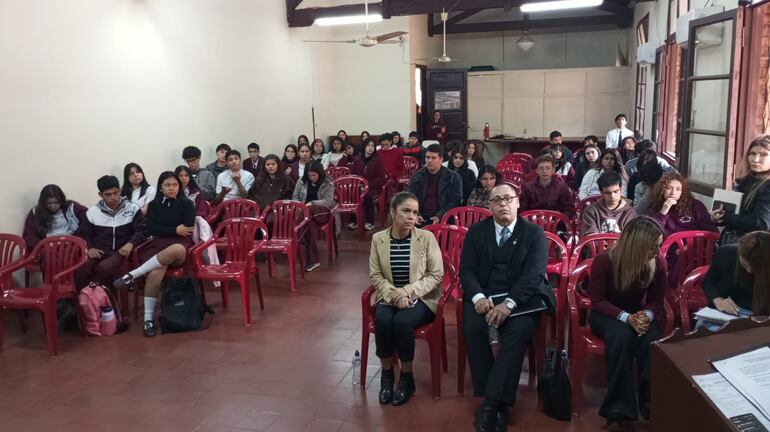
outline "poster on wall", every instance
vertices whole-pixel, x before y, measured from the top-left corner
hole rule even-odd
[[[462,109],[461,98],[461,91],[438,91],[434,93],[434,109],[439,110],[457,110]]]

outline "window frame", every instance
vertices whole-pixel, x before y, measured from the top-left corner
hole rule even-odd
[[[637,63],[635,90],[634,121],[633,128],[643,135],[645,130],[646,99],[647,85],[649,69],[649,65],[641,65]],[[642,45],[649,40],[649,13],[639,20],[636,27],[637,47]]]

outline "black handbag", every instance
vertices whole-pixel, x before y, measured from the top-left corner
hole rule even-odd
[[[160,326],[162,333],[175,333],[201,330],[207,328],[210,323],[206,318],[207,313],[213,315],[214,311],[203,301],[200,288],[192,278],[186,277],[178,279],[171,278],[166,280],[161,301]]]
[[[543,372],[538,381],[538,394],[542,403],[545,414],[558,420],[567,421],[571,420],[571,384],[568,372],[568,360],[565,351],[558,351],[550,349],[546,352]]]

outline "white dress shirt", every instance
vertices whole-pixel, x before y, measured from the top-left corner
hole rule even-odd
[[[152,186],[148,186],[143,196],[139,196],[141,192],[141,187],[133,190],[130,198],[131,202],[138,205],[140,209],[143,208],[149,204],[156,196],[156,188]]]
[[[634,132],[624,127],[623,129],[615,128],[609,131],[606,136],[605,143],[605,148],[621,148],[622,140],[627,137],[631,136],[632,137],[634,136]]]
[[[495,220],[494,224],[495,230],[495,235],[496,245],[499,245],[502,236],[502,232],[505,227],[498,224]],[[479,299],[486,298],[485,294],[478,293],[472,297],[472,303],[475,305]],[[511,224],[510,223],[507,227],[509,231],[509,239],[512,234],[516,223],[516,218]],[[499,297],[507,294],[499,294],[501,295],[489,296],[490,301],[492,297]]]

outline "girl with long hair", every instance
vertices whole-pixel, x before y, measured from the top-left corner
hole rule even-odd
[[[480,169],[486,165],[483,156],[485,147],[482,141],[474,139],[467,141],[465,147],[465,152],[466,156],[469,161],[473,161],[479,169]]]
[[[425,132],[425,139],[438,141],[442,146],[446,143],[447,126],[439,110],[434,110],[434,111]]]
[[[638,167],[638,176],[633,191],[629,187],[626,194],[630,195],[633,193],[632,197],[634,209],[637,214],[646,214],[652,194],[653,189],[663,174],[663,169],[657,161],[657,156],[653,150],[644,150],[640,156]]]
[[[167,268],[179,268],[185,264],[188,248],[193,245],[192,236],[195,220],[195,207],[182,190],[182,182],[174,172],[166,171],[159,176],[157,189],[161,192],[148,204],[147,219],[147,234],[153,237],[148,244],[144,245],[139,253],[139,260],[143,264],[119,278],[113,284],[116,289],[124,289],[134,284],[135,280],[146,275],[144,291],[144,319],[143,332],[146,337],[154,337],[157,333],[154,318],[154,311]]]
[[[254,201],[263,209],[277,200],[291,199],[295,184],[294,180],[280,169],[280,162],[277,155],[273,154],[268,154],[265,158],[263,171],[255,180],[249,192],[248,198]],[[271,212],[268,217],[273,214]]]
[[[344,146],[345,142],[341,137],[335,136],[330,141],[330,146],[329,144],[330,151],[327,153],[328,163],[335,166],[339,163],[339,161],[344,155]]]
[[[663,232],[655,219],[641,215],[627,224],[618,240],[608,252],[597,255],[591,265],[589,288],[592,307],[589,322],[592,332],[605,342],[605,359],[608,388],[598,414],[606,418],[610,430],[620,430],[622,423],[636,420],[640,411],[643,418],[648,419],[650,414],[650,344],[661,337],[664,298],[667,276],[666,261],[660,257],[660,247],[663,241]],[[633,374],[635,369],[638,374],[636,381]],[[637,365],[636,369],[632,366],[635,360]]]
[[[697,230],[717,231],[716,225],[711,221],[709,213],[705,205],[694,198],[689,189],[687,179],[679,173],[668,173],[663,175],[653,188],[650,204],[648,208],[648,215],[655,218],[660,224],[666,236],[682,231]]]
[[[301,134],[303,135],[299,135],[297,141],[297,147],[298,147],[303,144],[310,144],[309,137],[308,139],[307,135]]]
[[[77,229],[86,216],[87,208],[74,201],[68,200],[60,187],[54,184],[48,184],[41,189],[36,206],[31,209],[25,220],[23,236],[28,251],[32,250],[44,238],[52,236],[65,236],[72,235]]]
[[[305,271],[309,272],[314,270],[320,266],[320,261],[317,243],[319,225],[326,224],[331,216],[331,209],[335,206],[334,193],[334,185],[332,179],[327,176],[325,170],[319,161],[311,160],[308,165],[301,180],[297,182],[293,192],[292,199],[306,204],[310,212],[311,218],[301,239],[305,246],[304,250],[306,258],[305,262],[306,266]]]
[[[320,138],[316,138],[312,143],[311,148],[311,159],[319,161],[323,165],[324,170],[328,168],[330,159],[329,155],[326,151],[324,142]]]
[[[502,176],[493,165],[484,165],[480,171],[475,187],[468,197],[466,205],[470,206],[481,207],[489,209],[489,198],[491,190],[497,185],[501,184],[503,180]]]
[[[369,190],[364,200],[365,210],[365,229],[369,231],[373,230],[375,226],[375,211],[374,198],[383,193],[382,189],[386,182],[385,168],[378,156],[375,143],[370,139],[366,138],[362,143],[362,153],[360,158],[364,165],[364,176],[367,180],[369,185]],[[348,227],[353,230],[358,226],[351,223]]]
[[[285,147],[284,154],[280,161],[280,168],[286,175],[291,176],[292,174],[292,166],[294,162],[298,159],[298,148],[295,144],[290,144]]]
[[[179,165],[174,172],[179,179],[181,184],[182,190],[187,198],[194,203],[196,216],[199,216],[205,219],[209,214],[210,207],[207,203],[204,196],[201,192],[200,188],[192,177],[192,171],[186,166]]]
[[[394,147],[400,148],[404,145],[400,132],[396,131],[391,132],[392,138],[392,143]]]
[[[617,172],[621,177],[622,181],[621,192],[622,196],[626,196],[628,179],[627,175],[616,150],[612,149],[606,149],[601,153],[600,162],[600,166],[589,170],[583,177],[578,194],[581,200],[589,196],[601,194],[597,182],[598,178],[606,172]]]
[[[143,169],[137,163],[129,163],[124,167],[123,180],[122,195],[132,202],[138,205],[145,215],[147,213],[148,205],[155,197],[157,192],[156,188],[150,185],[146,179]]]
[[[575,170],[573,169],[572,165],[568,160],[565,153],[565,147],[561,144],[551,144],[547,149],[547,153],[553,157],[554,161],[554,173],[559,175],[566,184],[570,185],[574,185]]]
[[[463,151],[454,150],[450,155],[450,159],[448,165],[448,169],[457,173],[460,177],[462,181],[463,195],[461,205],[465,205],[476,182],[476,175],[469,169],[468,162]]]
[[[601,151],[596,144],[586,144],[581,154],[581,156],[576,163],[575,170],[575,174],[573,186],[573,190],[579,190],[586,173],[593,169],[602,167],[599,159],[600,157]]]
[[[305,169],[307,165],[311,160],[311,155],[312,151],[309,144],[300,144],[297,152],[298,156],[291,166],[291,173],[290,175],[296,183],[299,179],[303,177]]]

